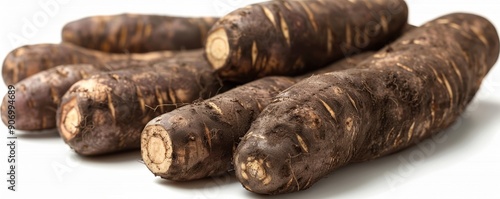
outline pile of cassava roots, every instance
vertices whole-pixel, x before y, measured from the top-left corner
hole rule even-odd
[[[61,138],[77,153],[84,156],[94,156],[140,149],[145,166],[155,175],[173,181],[187,181],[222,175],[235,175],[245,189],[260,194],[278,194],[304,190],[339,168],[349,164],[367,161],[401,151],[448,128],[463,112],[480,87],[482,80],[495,63],[499,54],[499,37],[492,23],[480,16],[464,13],[454,13],[439,17],[417,27],[407,24],[408,8],[404,0],[277,0],[245,6],[221,17],[202,17],[196,18],[132,14],[88,17],[68,23],[62,29],[62,43],[27,45],[13,50],[4,59],[2,73],[5,84],[16,87],[16,100],[12,102],[6,94],[1,105],[3,123],[11,120],[8,110],[15,106],[15,129],[35,133],[41,130],[57,128]]]

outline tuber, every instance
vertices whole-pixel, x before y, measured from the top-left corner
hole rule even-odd
[[[234,164],[236,176],[247,190],[262,194],[279,194],[307,189],[320,179],[338,168],[350,163],[366,161],[396,152],[413,145],[450,126],[464,110],[479,88],[482,80],[498,58],[499,50],[499,38],[494,26],[486,19],[472,14],[456,13],[438,18],[406,34],[390,45],[361,63],[354,69],[314,76],[298,83],[276,96],[253,123],[234,153]]]
[[[101,65],[82,65],[78,64],[72,65],[63,65],[40,72],[23,80],[13,85],[17,90],[16,95],[16,99],[13,103],[9,103],[9,96],[5,94],[2,104],[2,121],[7,124],[9,117],[7,109],[10,104],[16,106],[16,119],[15,128],[19,130],[38,130],[56,128],[56,110],[62,97],[71,86],[71,85],[80,80],[91,76],[100,73],[122,69],[130,67],[148,67],[156,62],[160,62],[171,59],[177,59],[180,57],[189,57],[201,53],[201,50],[193,50],[173,53],[171,57],[161,58],[150,60],[119,60],[111,61]]]
[[[199,99],[205,99],[218,93],[221,88],[221,83],[213,73],[213,71],[204,58],[201,51],[195,55],[178,58],[156,63],[149,67],[133,68],[99,74],[75,83],[62,98],[61,103],[57,111],[57,127],[63,140],[78,153],[84,155],[94,155],[110,153],[130,149],[136,149],[140,147],[140,133],[148,121],[157,116],[178,107]]]
[[[114,60],[150,60],[165,57],[171,57],[174,53],[168,51],[158,52],[154,52],[143,54],[111,54],[98,51],[90,50],[69,44],[38,44],[36,45],[26,45],[13,50],[8,54],[3,63],[2,72],[4,82],[8,85],[14,84],[24,79],[37,73],[59,65],[76,64],[102,64]]]
[[[380,48],[390,40],[398,36],[405,26],[407,21],[408,10],[404,0],[337,0],[333,1],[319,0],[296,0],[282,1],[272,1],[255,4],[236,10],[221,18],[212,28],[208,34],[205,50],[207,59],[222,79],[241,82],[246,82],[261,77],[272,75],[296,75],[322,67],[334,61],[363,50]]]
[[[223,174],[232,169],[231,161],[234,149],[241,138],[249,128],[251,123],[261,111],[265,107],[270,103],[272,98],[301,79],[312,75],[307,74],[297,78],[278,76],[262,78],[238,87],[204,101],[185,106],[159,116],[150,121],[143,130],[141,138],[141,150],[142,158],[146,165],[154,174],[166,179],[178,181],[185,181]],[[318,74],[351,68],[373,53],[366,53],[345,59],[315,72]]]
[[[180,50],[202,48],[208,31],[213,24],[217,21],[217,18],[209,17],[192,18],[154,15],[127,14],[100,16],[88,17],[71,22],[64,26],[62,33],[62,41],[87,48],[106,52],[121,53],[127,52],[134,53],[141,53],[154,51],[173,50]]]

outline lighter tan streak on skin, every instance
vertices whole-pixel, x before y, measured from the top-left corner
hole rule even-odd
[[[67,71],[63,71],[65,70],[61,68],[56,68],[55,70],[57,74],[63,77],[67,77],[68,73]]]
[[[259,110],[262,111],[263,107],[262,106],[259,102],[260,101],[256,100],[255,101]]]
[[[111,95],[108,91],[107,96],[108,102],[108,106],[110,110],[112,116],[113,122],[113,123],[116,122],[116,117],[115,108],[113,104],[112,97],[111,99]]]
[[[140,105],[141,111],[144,114],[146,111],[146,107],[142,92],[138,86],[136,86],[136,94]]]
[[[327,110],[330,114],[331,117],[336,121],[337,121],[335,112],[333,110],[328,104],[321,99],[319,99],[322,104]]]
[[[441,24],[448,24],[450,21],[447,19],[440,19],[436,21],[436,23]]]
[[[459,78],[460,83],[462,83],[463,79],[462,81],[462,76],[460,71],[456,65],[456,63],[452,60],[450,59],[449,61],[454,69],[455,72]]]
[[[296,134],[297,139],[300,145],[304,152],[305,151],[307,154],[308,152],[308,148],[306,144],[300,135]]]
[[[50,86],[50,89],[52,100],[55,104],[59,104],[60,103],[60,99],[58,94],[56,90],[53,86]]]
[[[291,185],[293,181],[293,178],[290,178],[286,185],[285,189],[288,189]]]
[[[381,15],[381,21],[380,21],[382,28],[384,32],[384,33],[388,33],[389,31],[388,22],[385,16],[386,15]]]
[[[404,65],[400,63],[397,63],[396,65],[405,70],[410,72],[414,72],[412,69],[407,66]]]
[[[283,1],[283,5],[289,10],[292,10],[293,9],[291,5],[290,6],[289,2],[285,1]]]
[[[312,25],[314,30],[315,30],[316,33],[318,31],[318,27],[315,20],[314,16],[309,7],[302,1],[297,1],[304,9],[306,11],[308,18]]]
[[[481,29],[474,25],[470,27],[470,28],[475,35],[476,33],[476,35],[487,48],[489,46],[488,43],[487,39],[485,38],[483,33]]]
[[[212,137],[211,136],[210,131],[205,123],[203,123],[204,125],[204,132],[207,139],[207,142],[211,151],[212,148],[212,144],[211,141]]]
[[[163,104],[163,100],[160,89],[157,85],[155,88],[155,95],[157,99],[160,109],[160,110],[163,114],[164,110],[164,107],[162,106]]]
[[[387,135],[386,134],[386,139],[385,139],[387,143],[389,141],[392,136],[392,135],[394,132],[394,128],[393,126]]]
[[[358,113],[359,111],[354,100],[352,98],[348,93],[346,93],[351,103],[356,110]]]
[[[450,99],[450,111],[452,108],[453,100],[454,96],[453,98],[453,92],[451,87],[446,77],[444,76],[443,75],[443,79],[449,95]]]
[[[291,45],[290,40],[289,29],[287,24],[283,16],[281,15],[283,14],[279,14],[280,18],[280,22],[282,33],[289,47]]]
[[[435,112],[434,108],[435,104],[434,93],[431,93],[431,113],[432,123],[434,123],[435,119]]]
[[[441,84],[443,84],[443,81],[440,77],[436,70],[431,66],[432,67],[430,67],[436,77],[438,82]]]
[[[144,23],[142,21],[138,21],[137,25],[136,26],[136,30],[140,30],[141,31],[137,31],[137,32],[134,36],[133,34],[133,38],[131,39],[134,43],[140,41],[143,37],[143,33]]]
[[[330,28],[327,28],[327,46],[328,54],[331,54],[333,49],[333,36],[332,32]]]
[[[347,122],[346,127],[347,131],[349,131],[349,133],[352,129],[353,125],[353,121],[351,117],[348,117],[346,120],[346,124]]]
[[[453,28],[457,30],[462,30],[461,26],[455,23],[449,23],[446,25],[448,25]]]
[[[221,109],[214,103],[212,102],[208,102],[208,105],[211,107],[215,110],[216,110],[216,111],[219,115],[223,115],[223,113]]]
[[[273,13],[266,7],[265,6],[261,6],[261,9],[262,7],[264,13],[266,16],[270,21],[273,25],[275,27],[276,27],[276,23]]]
[[[402,132],[403,131],[399,130],[394,142],[397,143],[401,143],[402,139],[401,138]]]
[[[85,71],[81,70],[79,72],[81,77],[85,79],[86,77],[87,79],[88,75]]]
[[[408,132],[408,136],[407,141],[409,142],[411,139],[413,135],[414,126],[415,124],[415,120],[410,127],[409,131]]]
[[[168,94],[170,99],[173,104],[176,104],[176,98],[174,93],[172,89],[170,88],[168,88]]]
[[[258,49],[255,41],[253,41],[252,46],[252,65],[255,66],[255,64],[258,54]]]

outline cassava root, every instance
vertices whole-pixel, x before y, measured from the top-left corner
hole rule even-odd
[[[166,179],[178,181],[185,181],[224,174],[232,169],[231,159],[235,148],[241,137],[245,134],[253,120],[257,117],[261,110],[269,104],[274,96],[292,85],[301,79],[309,77],[313,74],[307,74],[297,78],[278,76],[262,78],[233,89],[209,99],[182,107],[157,117],[150,121],[143,130],[141,138],[141,150],[142,158],[146,165],[154,174]],[[317,74],[341,70],[354,67],[359,62],[374,53],[366,53],[347,58],[315,72]]]
[[[272,1],[255,4],[236,10],[221,18],[212,28],[209,32],[205,49],[207,58],[220,77],[225,80],[247,82],[257,78],[272,75],[296,75],[322,67],[336,60],[361,51],[381,47],[390,40],[399,36],[407,21],[408,10],[404,0],[341,0],[329,1],[307,0],[291,0],[289,1]]]
[[[204,17],[194,18],[154,15],[126,14],[119,15],[97,16],[88,17],[71,22],[64,26],[62,33],[62,38],[63,42],[71,43],[83,47],[106,52],[119,53],[141,53],[154,51],[177,50],[185,50],[202,48],[208,31],[213,24],[217,21],[217,18],[211,17]]]
[[[451,125],[464,110],[479,88],[481,81],[497,60],[499,52],[499,41],[498,34],[493,25],[484,18],[471,14],[455,13],[438,18],[406,34],[393,43],[359,65],[359,69],[354,69],[314,76],[298,83],[276,96],[271,104],[266,107],[254,122],[236,150],[234,157],[235,175],[247,190],[262,194],[272,194],[285,193],[307,189],[320,179],[338,168],[354,162],[362,162],[397,152],[437,133]]]

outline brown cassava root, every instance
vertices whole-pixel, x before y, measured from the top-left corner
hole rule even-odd
[[[213,71],[203,57],[199,50],[196,55],[156,63],[149,67],[143,67],[102,73],[75,83],[63,97],[57,112],[57,123],[58,129],[65,142],[69,145],[78,153],[84,155],[94,155],[110,153],[130,149],[136,149],[140,147],[140,133],[146,123],[156,116],[198,99],[204,99],[216,94],[221,87],[219,80],[213,75]]]
[[[60,65],[77,64],[92,64],[101,65],[114,60],[150,60],[159,58],[170,57],[175,54],[169,51],[158,52],[154,52],[143,54],[111,54],[98,51],[90,50],[73,45],[64,43],[62,44],[48,44],[26,45],[13,50],[8,54],[3,63],[2,73],[5,84],[9,85],[14,84],[24,79],[37,73]]]
[[[71,22],[64,26],[62,33],[62,39],[63,41],[87,48],[106,52],[121,53],[127,52],[134,53],[141,53],[154,51],[175,50],[181,50],[202,48],[208,31],[213,24],[217,21],[217,18],[209,17],[192,18],[154,15],[126,14],[119,15],[99,16],[88,17]]]
[[[96,74],[127,68],[137,68],[150,66],[157,62],[161,62],[172,59],[177,59],[183,57],[189,57],[200,53],[200,50],[194,50],[192,51],[181,51],[173,53],[171,57],[161,58],[150,60],[121,60],[111,61],[101,65],[78,64],[72,65],[63,65],[40,72],[34,75],[22,80],[13,86],[18,89],[16,93],[16,100],[12,103],[16,108],[16,122],[13,126],[19,130],[30,130],[28,131],[56,128],[56,111],[62,97],[71,86],[78,81]],[[5,95],[1,106],[2,114],[2,120],[6,125],[8,121],[8,106],[10,105],[8,95]]]
[[[224,174],[232,168],[231,162],[233,151],[240,139],[246,132],[261,110],[269,104],[274,96],[292,85],[301,79],[311,76],[310,73],[297,78],[278,76],[262,78],[238,87],[204,101],[182,107],[157,117],[149,122],[143,130],[141,138],[141,150],[142,158],[146,165],[154,174],[166,179],[178,181],[185,181]],[[367,53],[345,59],[315,72],[315,74],[323,73],[351,68],[373,53]]]
[[[403,0],[381,0],[377,1],[365,0],[338,0],[334,1],[300,0],[291,0],[289,1],[271,1],[252,5],[234,11],[220,19],[212,28],[209,33],[205,49],[207,59],[222,79],[234,81],[245,82],[261,77],[272,75],[295,75],[319,68],[353,53],[359,51],[381,47],[391,39],[397,37],[406,24],[408,12],[407,6]]]
[[[360,69],[355,69],[315,76],[296,84],[274,98],[272,103],[266,107],[252,125],[234,153],[234,162],[236,175],[244,187],[250,191],[262,194],[274,194],[291,192],[306,189],[329,173],[349,163],[366,161],[399,151],[435,134],[451,125],[464,110],[479,88],[481,81],[497,60],[499,52],[499,40],[497,32],[492,24],[484,18],[474,15],[457,13],[444,16],[430,22],[410,32],[359,65]]]

